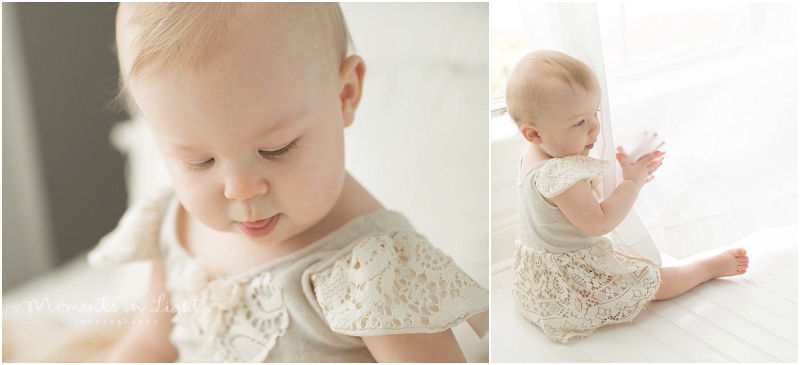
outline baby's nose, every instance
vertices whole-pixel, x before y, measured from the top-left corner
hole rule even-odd
[[[241,173],[236,174],[231,174],[225,183],[224,192],[225,197],[230,200],[239,200],[241,201],[250,199],[259,195],[265,194],[268,190],[267,182],[263,179],[251,174]]]
[[[591,122],[590,129],[590,134],[595,136],[599,133],[600,127],[600,122],[599,117]]]

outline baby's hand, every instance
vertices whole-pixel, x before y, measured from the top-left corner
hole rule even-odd
[[[639,158],[636,162],[632,164],[628,163],[628,156],[621,152],[617,153],[616,157],[622,169],[623,180],[631,180],[641,187],[646,183],[651,181],[654,177],[652,174],[659,168],[663,160],[663,155],[667,152],[661,152],[656,150]]]

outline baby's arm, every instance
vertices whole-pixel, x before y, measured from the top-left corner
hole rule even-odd
[[[154,260],[149,293],[145,296],[143,306],[145,310],[136,314],[135,321],[123,336],[111,349],[106,359],[107,362],[173,362],[177,357],[177,351],[170,342],[168,337],[173,327],[171,320],[174,314],[163,310],[169,306],[169,298],[165,286],[165,277],[163,263]],[[167,296],[159,303],[159,297],[163,294]],[[153,309],[158,309],[154,313]],[[139,324],[140,319],[143,323]]]
[[[642,186],[653,179],[652,173],[660,166],[664,152],[656,151],[641,157],[635,164],[628,164],[624,154],[618,153],[616,157],[622,168],[623,180],[608,198],[598,204],[587,184],[583,181],[579,181],[551,200],[571,223],[586,234],[594,236],[601,236],[610,232],[622,222],[632,207]]]
[[[418,362],[467,362],[451,330],[434,333],[423,333],[361,337],[366,346],[377,362],[399,362],[403,363]]]

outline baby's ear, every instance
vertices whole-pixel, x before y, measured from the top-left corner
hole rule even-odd
[[[344,122],[344,127],[348,126],[353,122],[355,111],[359,103],[362,91],[362,87],[365,70],[365,65],[363,60],[360,56],[353,55],[344,60],[340,69],[340,97],[342,110],[342,114]]]
[[[535,126],[529,123],[525,123],[520,127],[520,131],[523,137],[530,143],[537,145],[541,144],[541,138]]]

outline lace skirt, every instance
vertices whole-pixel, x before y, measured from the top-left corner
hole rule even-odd
[[[626,256],[613,250],[611,243],[606,237],[600,237],[597,244],[577,251],[565,253],[554,253],[536,250],[517,242],[515,251],[513,288],[512,294],[526,319],[542,328],[547,336],[562,343],[575,336],[586,337],[602,325],[631,321],[648,301],[652,300],[660,284],[660,273],[657,267],[649,261]]]

